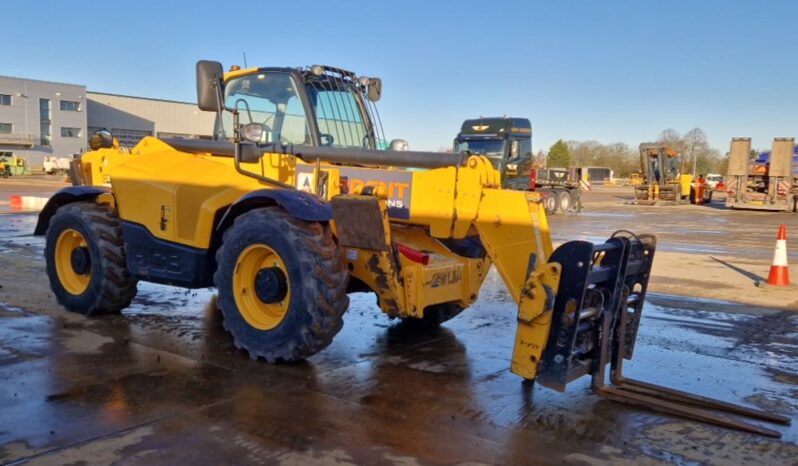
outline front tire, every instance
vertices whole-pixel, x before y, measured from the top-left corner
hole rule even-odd
[[[91,316],[118,313],[130,304],[137,291],[137,280],[131,276],[127,269],[122,230],[118,218],[108,206],[91,202],[76,202],[59,208],[51,220],[47,231],[45,252],[46,268],[52,289],[59,304],[69,311]]]
[[[343,315],[350,301],[346,293],[348,274],[343,265],[341,251],[333,239],[329,226],[295,219],[276,206],[252,210],[238,217],[230,228],[224,233],[223,242],[216,255],[218,267],[213,279],[218,289],[218,304],[222,312],[224,327],[232,334],[236,348],[247,350],[252,359],[262,358],[269,362],[289,362],[305,359],[327,347],[343,325]]]

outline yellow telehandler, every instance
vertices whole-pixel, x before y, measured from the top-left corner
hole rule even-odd
[[[622,378],[622,360],[632,356],[656,245],[655,236],[619,232],[601,244],[574,240],[554,249],[540,196],[534,193],[501,189],[498,172],[485,157],[407,151],[405,141],[393,140],[387,147],[375,108],[383,82],[335,67],[223,69],[219,62],[201,61],[196,65],[199,109],[217,113],[213,140],[145,138],[131,150],[121,148],[109,132],[93,134],[89,151],[71,164],[73,185],[55,194],[41,213],[34,234],[46,236],[46,268],[56,298],[65,309],[91,316],[119,312],[133,300],[139,280],[193,288],[215,286],[224,323],[236,346],[254,358],[274,362],[306,359],[328,346],[342,326],[350,291],[372,291],[385,315],[426,325],[437,325],[452,318],[475,302],[488,270],[494,265],[518,307],[518,323],[510,369],[517,375],[561,391],[573,379],[591,374],[595,392],[608,398],[726,426],[778,437],[779,432],[729,416],[730,412],[775,422],[789,422],[788,418]],[[605,367],[609,366],[611,385],[606,384]]]

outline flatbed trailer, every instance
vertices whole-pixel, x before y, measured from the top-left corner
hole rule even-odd
[[[726,183],[727,189],[726,206],[733,209],[762,210],[798,213],[798,157],[793,138],[774,138],[771,153],[761,154],[758,160],[751,164],[749,160],[751,149],[751,138],[732,138]]]

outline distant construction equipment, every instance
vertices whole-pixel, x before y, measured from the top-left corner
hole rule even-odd
[[[750,160],[751,138],[732,138],[726,182],[727,190],[726,206],[735,209],[751,209],[790,212],[798,212],[798,155],[793,138],[774,138],[771,152],[762,152],[754,161]]]
[[[26,159],[20,156],[0,156],[0,177],[4,178],[11,176],[30,174],[31,172]]]
[[[699,186],[703,181],[694,184],[692,175],[681,173],[682,160],[678,153],[670,147],[661,143],[641,143],[640,148],[640,155],[642,179],[638,184],[633,183],[635,191],[635,203],[651,205],[684,204],[691,203],[701,204],[711,202],[712,190]]]

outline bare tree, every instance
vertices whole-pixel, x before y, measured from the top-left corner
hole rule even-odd
[[[631,173],[639,171],[638,153],[625,144],[621,143],[617,143],[605,145],[595,141],[569,141],[568,143],[572,158],[578,166],[598,166],[611,168],[617,176],[626,176]]]
[[[665,144],[677,152],[681,158],[681,173],[691,173],[694,177],[700,174],[716,172],[722,169],[723,162],[719,151],[710,147],[705,133],[699,128],[694,128],[682,136],[679,132],[673,129],[667,129],[662,132],[657,141]]]

